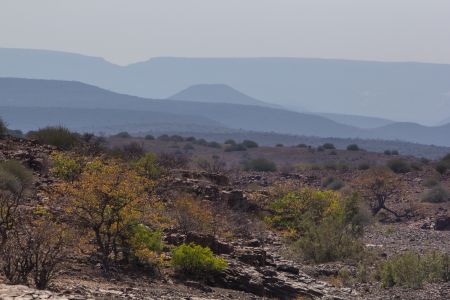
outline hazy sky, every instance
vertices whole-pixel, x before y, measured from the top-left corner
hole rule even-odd
[[[33,48],[59,50],[104,57],[111,62],[125,64],[159,56],[207,57],[310,57],[405,61],[416,61],[446,63],[450,64],[450,0],[157,0],[0,0],[0,47]]]

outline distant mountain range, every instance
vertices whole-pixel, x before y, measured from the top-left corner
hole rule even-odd
[[[0,49],[0,77],[37,78],[63,80],[76,80],[114,91],[147,98],[167,98],[190,86],[207,83],[228,85],[242,92],[262,101],[291,108],[312,111],[342,114],[375,116],[387,119],[420,122],[434,124],[450,116],[450,65],[419,63],[401,63],[291,58],[158,58],[126,66],[117,66],[102,59],[79,55],[53,51],[18,49]]]
[[[163,128],[173,131],[183,127],[186,131],[201,130],[208,132],[225,132],[240,130],[323,137],[358,138],[400,140],[428,144],[450,146],[448,135],[450,124],[437,127],[428,127],[411,123],[396,123],[373,129],[363,129],[339,123],[318,115],[294,112],[283,109],[259,106],[224,103],[213,103],[173,100],[160,100],[148,99],[116,93],[90,85],[78,82],[50,80],[40,80],[9,78],[0,78],[0,116],[6,120],[13,129],[29,130],[48,125],[63,125],[85,131],[104,131],[109,133],[125,130],[140,132],[150,129],[157,130]]]

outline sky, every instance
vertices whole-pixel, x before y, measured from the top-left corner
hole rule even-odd
[[[0,0],[0,47],[17,48],[49,49],[102,57],[112,62],[123,65],[162,56],[193,57],[301,57],[334,58],[386,61],[412,61],[450,64],[450,0],[157,0]]]

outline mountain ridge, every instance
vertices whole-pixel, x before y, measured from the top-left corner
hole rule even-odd
[[[446,119],[450,114],[449,87],[450,65],[409,62],[381,62],[302,58],[154,58],[143,62],[122,66],[115,65],[100,59],[85,59],[79,55],[79,60],[65,59],[63,54],[55,58],[54,52],[9,50],[0,49],[0,76],[68,80],[75,80],[88,83],[117,92],[149,98],[166,98],[191,85],[205,83],[227,84],[240,91],[262,101],[273,102],[281,106],[305,108],[309,111],[344,114],[367,115],[403,121],[410,121],[432,124],[437,119]]]

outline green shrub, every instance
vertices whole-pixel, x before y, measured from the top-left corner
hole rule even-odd
[[[307,148],[308,146],[307,145],[302,143],[303,144],[299,144],[295,147],[302,148]]]
[[[401,159],[392,159],[387,162],[387,166],[395,173],[400,174],[407,173],[411,171],[411,168],[409,164],[405,160]]]
[[[336,149],[335,145],[331,143],[324,143],[322,146],[323,149],[331,150]]]
[[[450,197],[450,195],[448,191],[443,187],[439,184],[433,187],[422,195],[422,201],[427,202],[436,203],[440,203],[444,202],[449,201]]]
[[[247,148],[257,148],[258,146],[259,145],[255,142],[251,140],[245,140],[241,143]]]
[[[361,150],[357,144],[351,144],[347,146],[347,150],[350,151],[359,151]]]
[[[28,138],[35,139],[41,143],[55,146],[62,150],[71,150],[80,143],[80,139],[78,134],[72,132],[68,129],[64,127],[46,127],[37,131],[29,133]]]
[[[400,286],[417,289],[422,287],[424,282],[449,281],[450,271],[449,259],[448,254],[433,252],[422,256],[417,253],[409,251],[392,257],[382,264],[379,271],[382,284],[385,287]]]
[[[173,135],[170,137],[170,141],[179,142],[183,142],[184,140],[185,139],[181,136],[177,135]]]
[[[423,182],[423,185],[428,188],[431,188],[436,186],[439,185],[440,181],[438,178],[434,177],[428,177],[430,178],[426,178]]]
[[[284,147],[284,145],[282,144],[276,144],[276,147]]]
[[[214,256],[214,255],[210,248],[198,245],[192,244],[183,244],[173,250],[171,261],[172,266],[179,272],[190,275],[201,276],[208,275],[208,273],[215,271],[220,271],[226,269],[227,265],[226,261],[222,258]]]
[[[410,165],[411,169],[417,171],[421,171],[423,168],[422,164],[419,162],[412,162]]]
[[[213,148],[220,149],[222,146],[217,142],[212,141],[214,142],[209,142],[207,145],[208,147]]]
[[[128,132],[124,131],[125,132],[120,132],[114,135],[114,137],[127,139],[132,137]]]
[[[201,138],[197,140],[196,139],[195,143],[202,146],[208,146],[208,143],[205,139]]]
[[[332,176],[331,176],[324,178],[324,180],[322,182],[322,187],[326,188],[327,189],[336,191],[342,188],[344,185],[343,181],[339,179]]]
[[[224,144],[229,145],[235,145],[238,144],[234,141],[236,140],[231,139],[229,139],[225,141]]]
[[[446,173],[449,168],[449,164],[448,163],[444,161],[441,161],[437,163],[435,168],[437,172],[441,174],[442,175]]]
[[[192,137],[187,137],[185,140],[185,141],[190,142],[196,142],[196,138],[191,136]]]
[[[384,153],[386,155],[390,155],[388,156],[392,155],[392,154],[391,150],[385,150]]]
[[[188,143],[183,146],[183,150],[187,151],[192,150],[194,150],[195,149],[193,145],[189,143]]]
[[[264,158],[257,158],[244,162],[244,170],[249,171],[267,172],[271,172],[276,171],[277,168],[275,163],[274,162]]]
[[[295,240],[293,247],[294,250],[299,252],[304,259],[311,260],[318,262],[325,262],[339,259],[356,257],[362,250],[362,244],[359,239],[362,234],[362,230],[367,220],[363,215],[359,207],[359,201],[356,195],[345,197],[336,192],[330,191],[317,191],[310,189],[304,189],[299,191],[289,193],[285,196],[273,202],[270,207],[274,213],[267,219],[275,228],[285,230],[291,234]]]
[[[234,144],[236,145],[231,145],[226,148],[225,147],[225,152],[229,152],[242,151],[246,151],[247,149],[244,145],[240,144]]]
[[[155,140],[155,137],[153,135],[149,134],[144,137],[146,141],[147,140]]]
[[[359,169],[357,170],[366,170],[370,169],[370,163],[366,162],[363,162],[359,164],[357,168]]]
[[[130,160],[137,159],[141,157],[145,154],[145,151],[143,147],[143,144],[136,142],[131,142],[122,146],[122,158],[126,160]]]
[[[4,121],[0,118],[0,136],[3,136],[7,134],[8,130],[6,125]]]
[[[153,153],[147,153],[142,157],[134,162],[134,167],[137,173],[142,176],[149,179],[155,179],[159,177],[160,173],[160,171],[157,165],[157,158],[155,154]]]
[[[170,141],[170,137],[166,134],[165,134],[158,136],[158,137],[157,139],[161,141]]]
[[[140,266],[146,267],[153,271],[157,270],[162,261],[161,253],[163,249],[162,233],[159,231],[151,231],[149,228],[142,224],[134,224],[130,226],[128,242],[123,247],[127,250],[124,254],[127,260],[131,258],[134,263]]]
[[[26,188],[30,186],[32,182],[32,172],[24,166],[18,161],[14,160],[9,160],[7,161],[0,162],[0,189],[9,191],[13,193],[20,193]]]
[[[83,169],[83,162],[78,159],[74,158],[63,153],[56,153],[51,156],[52,167],[50,171],[56,177],[66,181],[73,181],[79,177]]]

